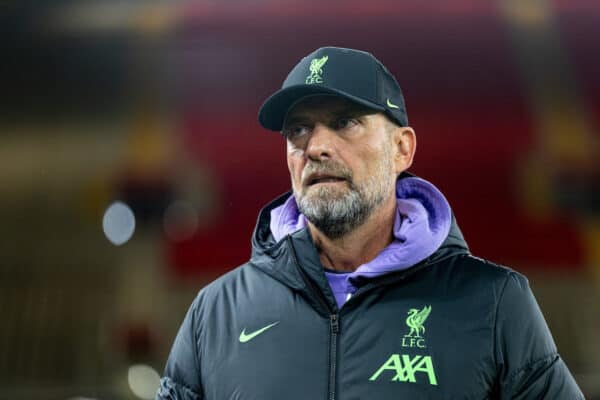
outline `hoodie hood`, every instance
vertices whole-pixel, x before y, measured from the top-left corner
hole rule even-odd
[[[297,284],[302,284],[285,273],[285,268],[277,268],[277,258],[291,250],[300,265],[322,289],[326,296],[329,295],[339,307],[364,283],[380,276],[412,269],[417,265],[430,264],[448,256],[460,253],[468,253],[468,248],[452,214],[449,204],[441,192],[431,183],[408,173],[402,173],[398,179],[396,185],[397,205],[394,226],[394,240],[374,259],[350,273],[335,273],[324,270],[309,232],[306,219],[298,210],[293,195],[289,192],[276,199],[261,211],[253,239],[253,253],[252,262],[271,275],[290,284],[290,279]]]
[[[428,257],[440,246],[450,231],[451,221],[451,212],[449,204],[441,192],[433,185],[425,180],[415,177],[410,177],[403,179],[398,179],[396,185],[396,196],[397,200],[395,218],[393,229],[394,239],[375,259],[358,267],[352,275],[356,276],[371,277],[410,267]],[[299,211],[294,196],[289,196],[285,203],[271,211],[270,228],[274,239],[279,242],[283,237],[307,226],[307,219]]]

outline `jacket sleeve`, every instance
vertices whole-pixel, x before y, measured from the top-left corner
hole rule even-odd
[[[198,312],[197,308],[199,300],[198,296],[188,311],[180,328],[173,345],[156,395],[155,400],[199,400],[203,399],[202,392],[199,363],[200,356],[197,338],[199,337]]]
[[[515,272],[510,272],[500,296],[496,315],[495,336],[495,355],[499,373],[497,385],[500,399],[584,399],[583,395],[565,364],[558,353],[552,336],[525,277]]]

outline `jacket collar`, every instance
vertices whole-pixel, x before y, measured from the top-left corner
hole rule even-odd
[[[275,279],[293,289],[301,292],[311,297],[310,292],[307,288],[307,277],[321,291],[330,304],[336,304],[335,299],[327,280],[308,227],[303,228],[276,241],[272,235],[270,227],[271,211],[280,206],[291,196],[292,192],[288,192],[273,200],[261,210],[252,239],[252,255],[250,263]],[[368,280],[373,283],[379,282],[384,283],[391,282],[390,278],[405,276],[448,257],[459,254],[468,254],[468,247],[458,226],[453,214],[449,233],[441,245],[430,257],[407,269],[371,280],[366,279],[356,284],[366,284]],[[398,178],[413,177],[415,175],[404,173]]]

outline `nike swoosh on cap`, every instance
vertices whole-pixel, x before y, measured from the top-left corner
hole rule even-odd
[[[240,334],[239,339],[240,343],[245,343],[251,340],[264,332],[279,323],[279,321],[273,323],[255,331],[247,334],[245,332],[245,327]]]
[[[396,105],[390,102],[389,97],[387,100],[386,98],[386,103],[388,107],[393,108],[399,109],[399,106]]]

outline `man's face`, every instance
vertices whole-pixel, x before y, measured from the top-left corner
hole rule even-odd
[[[332,96],[310,97],[294,106],[287,115],[282,132],[287,140],[287,159],[294,195],[300,211],[323,233],[333,239],[341,237],[363,224],[376,208],[394,195],[397,172],[393,154],[392,125],[384,115],[341,98]]]

